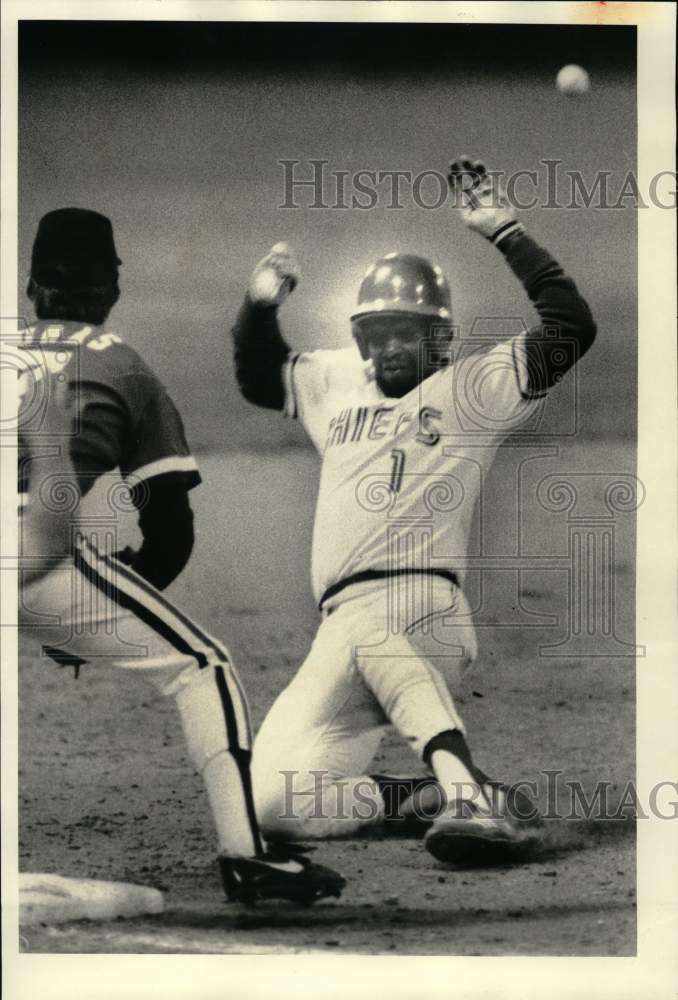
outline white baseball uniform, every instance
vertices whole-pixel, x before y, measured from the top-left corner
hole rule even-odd
[[[472,515],[485,475],[504,436],[534,419],[541,398],[529,394],[523,333],[482,353],[463,354],[464,344],[455,345],[459,356],[400,398],[385,398],[374,378],[371,363],[362,361],[356,348],[291,355],[284,367],[287,415],[300,420],[323,459],[313,538],[312,583],[324,617],[305,663],[273,705],[255,741],[253,772],[257,811],[266,832],[307,838],[351,833],[364,824],[379,820],[383,806],[375,783],[364,774],[390,722],[418,754],[437,733],[463,726],[449,691],[476,655],[476,641],[468,604],[461,588]]]

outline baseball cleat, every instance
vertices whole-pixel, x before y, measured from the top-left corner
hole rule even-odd
[[[292,848],[285,845],[269,845],[265,853],[254,857],[242,858],[220,855],[218,859],[224,890],[228,901],[250,904],[265,900],[282,899],[303,905],[310,905],[317,900],[329,897],[339,897],[346,883],[344,877],[327,867],[310,862],[302,853],[303,849],[296,845]]]
[[[436,781],[431,780],[423,783],[401,803],[397,820],[390,820],[390,825],[397,829],[402,835],[411,836],[421,836],[430,828],[434,821],[446,811],[447,801],[444,791]]]
[[[533,826],[518,822],[505,812],[505,796],[495,795],[481,802],[459,799],[450,802],[444,813],[434,821],[424,838],[424,846],[437,860],[458,867],[477,867],[510,864],[525,859],[538,842],[538,836]]]
[[[403,835],[412,836],[423,835],[430,829],[433,823],[447,812],[447,797],[438,782],[432,779],[422,779],[419,785],[400,805],[397,819],[389,821],[390,826],[397,828]],[[521,790],[497,781],[489,780],[481,785],[493,808],[509,818],[520,828],[526,825],[539,826],[540,817],[533,803]]]

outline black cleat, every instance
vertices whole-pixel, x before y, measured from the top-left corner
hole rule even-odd
[[[345,878],[330,868],[310,862],[303,854],[304,849],[298,846],[269,845],[265,853],[255,857],[241,858],[220,855],[218,859],[224,890],[228,901],[250,904],[265,900],[282,899],[308,906],[318,900],[328,897],[339,897],[346,883]]]

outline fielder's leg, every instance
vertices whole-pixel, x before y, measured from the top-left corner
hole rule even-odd
[[[29,613],[59,615],[60,625],[36,629],[40,642],[83,662],[106,662],[118,668],[134,670],[177,703],[191,759],[205,783],[217,831],[223,879],[228,897],[245,899],[283,897],[309,902],[328,893],[337,894],[344,882],[338,875],[297,856],[270,853],[259,830],[250,775],[251,731],[247,701],[226,649],[129,568],[83,541],[76,550],[73,558],[23,593],[24,627],[29,628]]]

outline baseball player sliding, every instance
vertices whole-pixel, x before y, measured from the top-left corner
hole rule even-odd
[[[313,537],[311,580],[323,619],[306,661],[269,711],[255,743],[253,765],[255,798],[264,829],[271,836],[319,837],[351,834],[367,823],[386,823],[417,813],[412,800],[428,787],[446,803],[425,832],[425,846],[438,860],[463,864],[495,863],[523,856],[535,833],[507,805],[506,787],[489,779],[474,762],[452,692],[476,654],[476,638],[463,588],[469,526],[482,481],[503,438],[533,417],[541,399],[592,345],[596,330],[588,306],[557,262],[524,231],[496,178],[491,178],[482,163],[463,158],[452,164],[448,178],[463,222],[495,247],[522,284],[540,317],[535,327],[484,352],[453,358],[450,294],[441,270],[421,257],[392,253],[373,264],[364,278],[351,324],[356,348],[295,353],[281,336],[277,310],[298,282],[298,268],[290,248],[280,243],[256,266],[233,331],[237,379],[245,399],[300,420],[320,454],[322,466]],[[427,766],[431,778],[409,780],[366,773],[389,722]]]
[[[61,664],[105,663],[145,678],[178,706],[191,758],[205,783],[218,835],[220,871],[227,899],[238,901],[283,898],[304,903],[340,893],[345,881],[335,871],[309,862],[297,849],[267,845],[259,831],[250,778],[251,734],[247,701],[226,649],[160,593],[184,568],[193,547],[193,518],[187,494],[201,479],[188,448],[180,416],[163,386],[137,353],[104,323],[118,298],[119,261],[109,219],[88,209],[66,208],[49,213],[41,219],[33,248],[28,292],[38,320],[25,334],[20,415],[20,487],[28,491],[24,516],[21,612],[22,639],[39,643],[49,657]],[[79,533],[64,531],[64,501],[74,494],[72,510],[100,476],[118,467],[127,482],[144,539],[139,550],[105,551]],[[65,392],[72,414],[67,433],[55,436],[53,389]],[[73,475],[55,465],[54,446],[68,449]],[[45,422],[43,400],[52,419]]]

